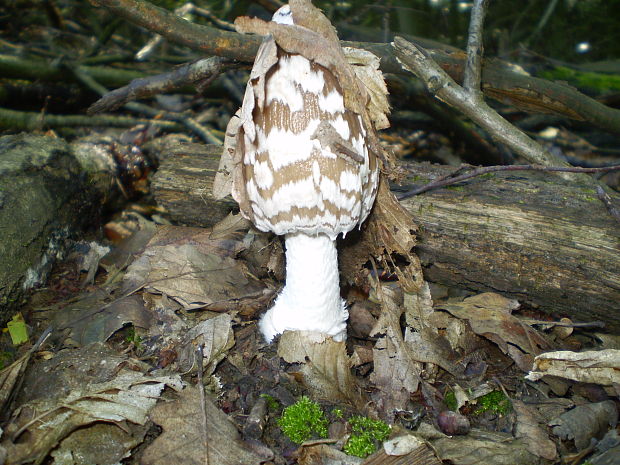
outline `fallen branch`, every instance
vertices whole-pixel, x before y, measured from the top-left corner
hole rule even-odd
[[[205,125],[203,125],[187,114],[163,111],[152,108],[150,106],[133,102],[123,104],[123,106],[132,111],[146,114],[154,118],[163,119],[179,123],[203,139],[205,142],[215,144],[222,144],[222,139],[215,135],[214,131]],[[83,72],[77,67],[73,68],[69,68],[77,79],[81,81],[84,85],[100,95],[109,95],[108,90],[97,82],[91,77]]]
[[[550,167],[538,165],[507,165],[482,167],[475,169],[471,172],[455,176],[456,174],[464,169],[469,169],[474,168],[467,165],[462,165],[453,173],[447,176],[437,179],[418,188],[410,190],[403,194],[397,196],[398,200],[403,200],[437,188],[453,185],[471,178],[493,172],[504,171],[523,171],[528,170],[548,172],[594,173],[615,171],[620,170],[620,165],[590,168],[578,167]],[[611,206],[611,199],[608,198]]]
[[[438,98],[462,112],[478,125],[487,131],[497,140],[503,143],[513,151],[532,163],[547,166],[568,166],[565,161],[545,150],[542,146],[512,125],[485,103],[479,90],[472,85],[475,78],[471,77],[466,81],[469,87],[461,87],[430,58],[426,52],[402,38],[396,37],[394,43],[395,53],[405,68],[420,78],[425,84],[430,92]],[[478,73],[470,70],[469,74]]]
[[[503,102],[508,102],[521,110],[555,114],[578,120],[588,121],[614,133],[620,133],[620,110],[608,107],[566,85],[515,73],[506,63],[499,60],[487,60],[484,64],[482,75],[482,90],[485,95]],[[240,34],[188,22],[168,11],[141,0],[92,0],[113,13],[162,36],[172,42],[183,45],[209,56],[213,55],[248,63],[252,63],[262,39],[258,36]],[[381,68],[382,72],[403,74],[404,71],[395,56],[393,47],[389,44],[341,41],[343,46],[366,49],[381,58]],[[463,78],[465,60],[458,53],[446,53],[442,48],[428,50],[434,61],[446,71],[454,80],[459,81]]]
[[[144,78],[134,79],[127,85],[107,93],[88,108],[88,114],[93,114],[105,111],[113,111],[128,102],[149,97],[182,87],[188,84],[193,84],[206,80],[210,82],[219,75],[224,66],[224,60],[218,57],[211,57],[177,67],[170,72]]]
[[[131,127],[140,124],[147,124],[170,130],[178,131],[183,127],[175,122],[158,119],[138,118],[126,116],[104,115],[91,116],[81,115],[62,115],[50,114],[42,112],[29,112],[17,111],[4,108],[0,108],[0,128],[9,129],[13,131],[31,131],[46,128],[93,127],[97,126],[106,127]]]

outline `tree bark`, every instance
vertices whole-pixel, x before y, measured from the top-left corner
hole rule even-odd
[[[159,205],[168,210],[169,218],[178,223],[190,226],[206,227],[212,226],[225,217],[229,212],[238,210],[236,202],[229,196],[220,201],[216,201],[212,194],[213,179],[218,168],[222,147],[215,145],[207,145],[180,141],[176,136],[162,137],[145,146],[149,153],[160,161],[160,166],[151,181],[151,192]]]
[[[572,183],[555,176],[534,172],[501,172],[469,180],[460,185],[425,193],[402,202],[420,226],[418,253],[424,265],[425,277],[431,281],[478,291],[496,291],[551,313],[563,314],[580,321],[603,320],[611,328],[620,329],[620,228],[591,187]],[[197,226],[210,226],[237,207],[229,196],[222,202],[215,201],[210,192],[221,148],[192,143],[183,145],[176,143],[162,150],[168,153],[153,180],[152,190],[157,200],[168,209],[173,219],[182,223]],[[410,181],[418,185],[449,173],[454,169],[450,167],[409,162],[403,164],[410,174]]]
[[[616,220],[610,215],[592,187],[569,182],[559,177],[536,172],[500,173],[471,179],[461,185],[430,192],[404,200],[403,205],[412,215],[421,228],[417,250],[424,267],[425,277],[431,281],[482,291],[495,291],[550,312],[565,314],[576,320],[601,319],[611,327],[620,328],[620,228]],[[443,166],[408,163],[407,169],[414,177],[431,180],[448,173],[453,169]]]
[[[91,225],[100,214],[104,196],[108,202],[116,198],[113,180],[116,173],[113,167],[90,146],[77,143],[71,146],[61,139],[48,136],[22,134],[0,137],[0,324],[4,325],[13,310],[19,306],[25,290],[39,283],[44,283],[56,257],[62,255],[65,241],[78,228]]]

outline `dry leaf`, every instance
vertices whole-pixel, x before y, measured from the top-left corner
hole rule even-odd
[[[212,192],[213,190],[213,196],[217,201],[232,193],[233,174],[235,166],[235,152],[237,133],[241,124],[241,110],[239,109],[229,121],[226,129],[224,141],[224,148],[220,160],[218,170],[214,178]]]
[[[468,321],[472,329],[475,333],[488,339],[497,344],[502,351],[513,359],[519,368],[525,371],[529,371],[535,355],[539,354],[541,350],[550,348],[549,344],[536,330],[521,322],[515,317],[511,315],[511,311],[518,308],[518,302],[494,293],[485,293],[464,299],[458,303],[450,302],[437,305],[436,308],[448,311],[452,315]]]
[[[589,446],[592,438],[598,438],[602,437],[609,427],[615,428],[618,423],[618,411],[613,400],[608,400],[603,402],[582,405],[578,406],[573,409],[562,414],[557,418],[549,422],[549,426],[553,426],[553,433],[564,440],[574,440],[575,445],[578,450],[582,450]]]
[[[527,448],[533,454],[549,460],[555,460],[557,456],[557,450],[554,442],[550,440],[548,434],[540,425],[544,424],[544,420],[535,408],[527,405],[521,401],[516,399],[512,401],[512,405],[517,415],[517,419],[515,433],[515,437],[527,439]]]
[[[74,431],[99,422],[120,423],[126,421],[142,425],[147,422],[147,413],[155,404],[165,386],[181,389],[182,382],[179,376],[170,376],[150,377],[136,371],[122,370],[112,381],[84,385],[71,391],[65,396],[58,398],[46,398],[33,401],[21,406],[13,413],[13,417],[7,427],[2,445],[8,452],[8,465],[32,462],[40,464],[57,445]]]
[[[389,102],[387,97],[388,91],[382,74],[379,68],[380,64],[380,58],[366,50],[349,47],[344,47],[343,49],[346,59],[352,66],[358,78],[364,85],[370,97],[368,105],[368,110],[377,130],[387,129],[390,125],[387,115],[390,110]]]
[[[370,377],[377,389],[376,400],[379,409],[389,421],[393,420],[395,409],[406,409],[411,394],[418,390],[422,368],[411,348],[403,339],[400,324],[400,318],[403,312],[401,299],[396,290],[383,285],[378,294],[382,302],[382,314],[370,335],[382,335],[378,338],[373,350],[374,370]]]
[[[225,357],[227,353],[235,344],[234,333],[232,329],[232,319],[230,315],[226,314],[222,314],[201,322],[183,335],[183,339],[180,345],[179,354],[179,371],[186,372],[190,370],[195,363],[195,353],[196,349],[199,345],[203,345],[203,363],[205,376],[211,375],[220,361]]]
[[[359,280],[357,276],[359,271],[368,260],[370,255],[376,258],[384,269],[394,272],[398,275],[399,281],[405,292],[416,294],[420,291],[424,282],[420,260],[412,250],[416,244],[416,233],[418,228],[411,216],[401,205],[390,191],[387,180],[381,176],[375,205],[368,219],[366,220],[361,238],[353,244],[345,243],[339,256],[340,268],[343,275],[351,284]],[[392,261],[393,254],[399,254],[409,265],[398,265]]]
[[[70,330],[70,338],[80,346],[86,346],[93,343],[106,341],[117,331],[125,326],[130,324],[136,327],[147,328],[151,325],[152,316],[146,308],[142,298],[138,295],[128,295],[115,299],[111,296],[118,290],[118,284],[103,287],[82,296],[76,301],[54,312],[53,323],[57,330]]]
[[[358,409],[362,409],[366,403],[357,384],[355,377],[351,374],[351,359],[346,353],[345,341],[336,342],[330,337],[317,333],[297,331],[286,331],[282,334],[278,347],[278,355],[289,363],[301,363],[300,371],[304,382],[314,393],[314,397],[325,399],[336,402],[340,401],[349,402]]]
[[[211,231],[197,228],[165,227],[160,228],[140,257],[129,266],[124,279],[126,289],[134,289],[140,286],[153,293],[165,294],[187,308],[197,308],[209,304],[243,298],[249,295],[253,296],[260,295],[266,286],[249,275],[241,262],[232,258],[245,247],[241,241],[211,238]]]
[[[163,432],[145,450],[139,463],[146,465],[168,465],[172,464],[201,465],[208,463],[215,465],[258,465],[264,460],[249,450],[239,438],[239,433],[229,418],[213,404],[209,398],[205,399],[206,423],[202,413],[200,396],[197,387],[189,387],[180,392],[177,400],[158,404],[150,414],[151,420],[162,428]]]
[[[437,328],[431,326],[430,317],[435,314],[428,284],[424,281],[418,293],[405,293],[405,308],[406,326],[404,340],[409,346],[416,360],[420,362],[432,363],[457,376],[464,370],[452,361],[457,357],[447,338],[439,335]]]
[[[121,460],[130,456],[132,450],[143,441],[148,429],[148,425],[144,426],[128,423],[124,424],[122,429],[115,425],[104,423],[96,423],[89,427],[78,429],[65,439],[49,454],[54,458],[53,465],[115,465],[121,463]]]
[[[318,465],[322,464],[337,465],[360,465],[364,460],[360,458],[348,455],[343,452],[336,449],[325,444],[317,444],[302,447],[299,452],[299,456],[297,460],[298,465]]]
[[[361,465],[441,465],[442,461],[438,460],[431,447],[423,440],[411,434],[407,434],[396,437],[384,442],[382,448],[364,461]]]
[[[600,384],[606,386],[610,386],[614,384],[620,384],[620,350],[612,349],[607,350],[578,352],[564,351],[547,352],[535,357],[532,369],[525,378],[535,381],[546,375],[555,376],[580,382]]]
[[[527,450],[527,445],[525,439],[514,439],[510,434],[488,431],[472,430],[467,436],[459,436],[439,438],[431,441],[433,447],[440,459],[459,465],[477,465],[481,464],[488,465],[538,465],[542,463],[541,459]]]
[[[7,367],[0,371],[0,411],[4,411],[5,407],[8,407],[5,404],[10,398],[14,388],[18,383],[27,366],[31,356],[31,352],[28,352],[16,360]]]

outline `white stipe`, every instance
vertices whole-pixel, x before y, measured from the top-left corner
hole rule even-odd
[[[286,285],[277,298],[273,307],[266,312],[261,319],[259,327],[265,339],[269,342],[277,335],[287,330],[302,330],[319,332],[332,336],[336,340],[346,339],[346,322],[348,315],[344,302],[340,295],[337,253],[335,242],[327,236],[322,234],[311,236],[300,233],[288,234],[285,239],[286,249]]]

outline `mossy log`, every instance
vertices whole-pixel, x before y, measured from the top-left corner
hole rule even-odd
[[[10,312],[20,304],[25,290],[39,283],[43,283],[57,255],[62,255],[65,241],[77,229],[92,224],[99,215],[103,204],[102,197],[113,198],[111,186],[115,175],[113,167],[98,162],[96,157],[89,153],[88,146],[77,144],[71,146],[61,138],[39,135],[20,134],[0,137],[0,321],[3,325],[10,316]]]
[[[403,201],[403,205],[414,217],[420,228],[417,252],[424,264],[425,277],[430,281],[480,291],[496,291],[547,311],[582,321],[602,320],[611,328],[620,330],[620,226],[608,213],[593,189],[565,181],[560,175],[522,171],[518,172],[502,172],[471,179],[457,186],[431,191]],[[236,207],[230,196],[217,203],[210,194],[221,148],[190,143],[166,148],[167,155],[153,179],[152,190],[157,200],[168,209],[172,218],[181,223],[197,226],[210,226]],[[402,164],[410,173],[409,183],[418,185],[450,172],[454,168],[412,162]]]

